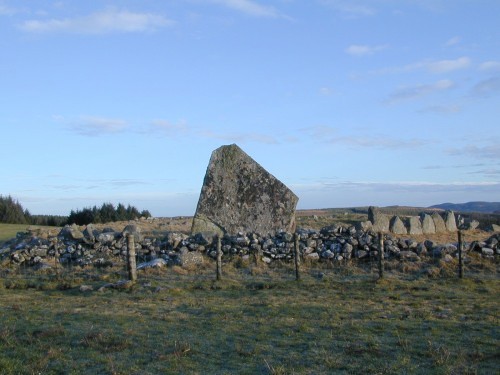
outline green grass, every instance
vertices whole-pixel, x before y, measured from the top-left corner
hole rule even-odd
[[[79,292],[78,285],[93,285],[95,290],[111,279],[115,281],[126,274],[116,269],[112,275],[75,269],[72,276],[23,274],[17,282],[14,274],[0,282],[0,374],[34,373],[53,374],[149,374],[162,373],[185,374],[351,374],[490,374],[497,373],[500,360],[500,332],[498,319],[500,286],[498,278],[488,279],[430,279],[424,277],[408,280],[401,275],[389,274],[383,281],[375,281],[374,274],[355,271],[348,273],[332,269],[322,269],[322,278],[318,277],[318,270],[308,269],[303,272],[301,282],[295,282],[292,268],[241,268],[226,266],[223,281],[216,283],[211,265],[188,273],[178,268],[139,273],[139,281],[132,289]]]
[[[15,238],[17,233],[20,232],[25,232],[28,226],[27,224],[10,224],[0,223],[0,245],[4,242],[13,238]]]

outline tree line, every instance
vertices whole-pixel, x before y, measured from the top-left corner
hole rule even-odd
[[[104,223],[116,221],[124,221],[133,220],[142,217],[151,217],[150,211],[146,210],[140,211],[136,208],[130,205],[126,207],[120,202],[116,207],[110,203],[103,203],[101,207],[93,206],[95,207],[84,208],[80,210],[71,210],[70,216],[46,215],[33,215],[16,200],[10,196],[5,197],[0,195],[0,223],[22,224],[52,226],[62,226],[69,224],[86,225],[92,223]]]

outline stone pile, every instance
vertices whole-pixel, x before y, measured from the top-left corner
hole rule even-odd
[[[111,229],[97,230],[91,225],[81,229],[74,225],[65,227],[56,236],[42,236],[35,232],[19,233],[17,237],[0,248],[0,262],[42,268],[48,267],[56,262],[74,265],[103,267],[112,265],[125,259],[127,252],[127,234],[135,236],[136,253],[140,262],[151,262],[155,264],[181,265],[185,267],[202,263],[206,256],[216,258],[216,242],[211,234],[202,232],[191,236],[172,232],[161,238],[152,238],[144,237],[137,226],[129,225],[121,233]],[[378,253],[378,240],[376,231],[357,228],[353,226],[338,226],[325,227],[320,231],[301,229],[294,232],[300,236],[299,247],[301,255],[304,259],[312,261],[330,260],[339,261],[353,259],[364,260],[376,257]],[[293,259],[294,243],[294,233],[281,232],[271,236],[240,232],[236,236],[224,235],[221,242],[224,259],[237,256],[247,259],[259,259],[267,263],[279,260],[286,261]],[[390,234],[384,234],[385,257],[406,260],[417,260],[427,257],[455,257],[457,252],[457,244],[438,244],[428,240],[420,242],[410,238],[404,239],[394,237]],[[464,250],[478,252],[483,257],[492,259],[500,254],[500,233],[495,233],[487,241],[467,243]],[[160,258],[164,261],[154,261]]]

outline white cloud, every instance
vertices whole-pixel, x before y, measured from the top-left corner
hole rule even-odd
[[[333,90],[331,88],[327,87],[322,87],[321,89],[320,87],[319,93],[323,96],[329,96],[333,94]]]
[[[387,101],[389,103],[394,103],[402,100],[406,100],[415,99],[437,92],[448,90],[454,87],[454,82],[450,80],[441,80],[431,84],[424,84],[408,87],[404,87],[397,90],[392,94]]]
[[[400,69],[396,69],[396,71],[411,71],[421,69],[426,70],[432,73],[446,73],[457,70],[467,68],[471,65],[471,61],[469,57],[462,57],[452,60],[440,60],[436,61],[426,60],[410,64],[407,65]]]
[[[450,105],[432,105],[424,108],[419,111],[421,113],[429,113],[448,114],[459,113],[462,109],[462,107],[458,105],[452,104]]]
[[[79,120],[71,123],[67,125],[70,130],[80,135],[93,137],[105,134],[115,134],[120,133],[125,131],[128,127],[127,123],[123,120],[98,117],[83,117]]]
[[[363,134],[343,135],[335,128],[327,126],[311,126],[311,127],[299,129],[315,141],[320,140],[323,142],[330,144],[338,144],[357,147],[381,149],[408,149],[422,146],[430,142],[426,140],[413,138],[414,139],[399,139],[381,134],[375,134],[369,135]]]
[[[445,47],[446,46],[450,47],[458,44],[461,42],[461,38],[457,36],[451,38],[445,43]]]
[[[346,50],[347,53],[351,55],[360,57],[361,56],[371,55],[382,50],[386,49],[388,47],[385,45],[372,46],[364,45],[350,45]]]
[[[480,64],[479,69],[483,71],[500,71],[500,61],[487,61]]]
[[[273,7],[269,6],[260,4],[255,1],[247,0],[209,0],[213,3],[217,3],[232,9],[246,14],[251,16],[258,17],[269,17],[274,18],[283,16]]]
[[[168,136],[178,136],[187,135],[192,132],[188,125],[186,121],[181,121],[177,123],[173,123],[169,121],[165,120],[153,120],[148,126],[146,131],[140,133],[154,134],[158,134],[157,133]]]
[[[448,151],[449,155],[460,156],[467,155],[479,159],[485,159],[500,160],[500,144],[491,144],[493,145],[483,146],[471,145],[460,148],[455,148]]]
[[[473,87],[471,92],[473,97],[479,97],[483,98],[485,97],[489,97],[500,94],[500,77],[493,77],[486,79],[479,82]]]
[[[359,1],[356,2],[351,0],[321,0],[320,2],[324,5],[328,6],[346,17],[351,18],[356,18],[360,17],[373,16],[377,12],[371,7],[366,5]]]
[[[468,68],[472,65],[469,57],[464,56],[456,59],[446,60],[439,60],[435,61],[431,60],[424,60],[398,67],[391,67],[375,71],[373,73],[380,74],[393,74],[411,72],[417,70],[424,70],[434,74],[448,73],[453,71],[460,70]]]
[[[64,32],[66,33],[89,34],[127,33],[152,31],[158,28],[173,25],[172,21],[160,15],[149,13],[136,13],[125,10],[120,10],[113,8],[91,14],[87,16],[72,18],[41,20],[27,20],[18,27],[27,32],[38,33]]]
[[[0,16],[8,16],[12,15],[16,13],[16,10],[7,6],[0,4]]]
[[[230,133],[231,132],[223,133],[217,133],[210,130],[203,130],[198,133],[198,135],[205,138],[209,138],[221,140],[236,143],[243,143],[250,142],[268,144],[277,144],[278,142],[275,137],[271,136],[267,134],[252,132]]]

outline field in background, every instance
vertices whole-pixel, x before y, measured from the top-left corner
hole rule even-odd
[[[411,263],[387,265],[386,278],[377,282],[376,266],[368,263],[363,267],[320,265],[303,266],[302,281],[296,282],[291,264],[271,267],[235,261],[224,265],[223,281],[215,281],[214,262],[208,261],[198,268],[189,270],[175,267],[138,272],[138,282],[130,288],[97,290],[105,284],[126,278],[124,267],[103,270],[75,268],[71,270],[61,268],[55,273],[39,274],[27,269],[22,275],[8,271],[0,282],[0,373],[145,374],[168,373],[195,374],[309,374],[354,373],[387,374],[492,374],[498,371],[500,352],[499,300],[500,290],[497,267],[493,262],[478,263],[477,269],[466,269],[466,279],[456,279],[455,265],[436,264],[438,279],[430,278],[431,273],[422,272]],[[82,285],[92,287],[92,291],[81,291]]]

